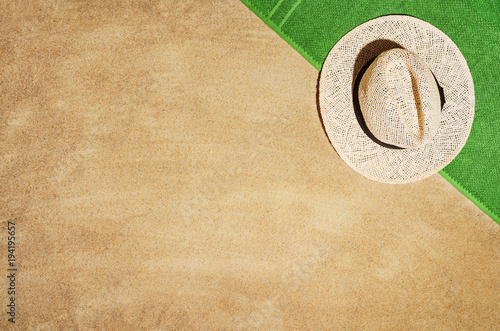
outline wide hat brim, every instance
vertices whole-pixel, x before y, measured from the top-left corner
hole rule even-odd
[[[349,32],[336,43],[326,58],[321,71],[319,85],[319,103],[323,122],[330,141],[339,155],[348,165],[361,174],[370,179],[386,183],[407,183],[422,179],[436,173],[452,161],[464,146],[470,132],[473,120],[475,99],[473,81],[465,59],[453,41],[441,31],[427,22],[410,16],[398,15],[389,15],[380,17],[361,24]],[[444,99],[438,131],[429,143],[418,148],[396,149],[387,148],[372,140],[363,129],[357,119],[353,104],[353,87],[358,74],[367,63],[384,51],[398,47],[403,48],[415,53],[425,61],[434,75],[444,94]]]

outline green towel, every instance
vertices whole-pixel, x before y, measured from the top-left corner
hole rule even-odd
[[[500,1],[496,0],[355,0],[242,0],[246,5],[312,64],[319,71],[329,51],[340,38],[353,28],[371,19],[387,14],[406,14],[422,19],[437,27],[452,39],[459,48],[467,61],[474,81],[476,102],[474,123],[468,141],[458,156],[439,173],[496,221],[500,224],[500,138],[497,132],[500,128],[500,73],[499,69],[500,57]]]

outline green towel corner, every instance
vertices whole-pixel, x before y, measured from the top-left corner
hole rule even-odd
[[[500,136],[497,132],[500,128],[500,64],[500,1],[496,0],[421,0],[417,1],[405,0],[359,0],[354,2],[342,0],[242,0],[247,6],[313,65],[319,71],[329,51],[340,38],[353,28],[369,20],[380,16],[392,14],[406,14],[422,19],[437,27],[451,38],[459,48],[467,61],[474,81],[476,102],[474,123],[468,140],[460,154],[439,173],[500,225]]]

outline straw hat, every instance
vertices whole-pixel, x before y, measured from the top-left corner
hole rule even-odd
[[[351,30],[333,47],[325,61],[320,75],[319,88],[319,101],[322,117],[329,139],[340,156],[347,164],[367,178],[386,183],[407,183],[425,178],[437,172],[451,162],[465,144],[473,122],[475,97],[472,77],[463,55],[449,37],[432,25],[414,17],[399,15],[390,15],[373,19]]]

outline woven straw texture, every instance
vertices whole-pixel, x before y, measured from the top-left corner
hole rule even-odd
[[[419,147],[431,142],[439,127],[441,103],[439,90],[432,73],[426,64],[415,54],[403,49],[396,48],[384,52],[377,57],[362,77],[358,91],[360,110],[370,132],[382,142],[404,148]]]
[[[474,81],[475,95],[475,112],[474,123],[466,144],[457,157],[439,173],[500,224],[500,145],[497,132],[500,125],[500,99],[496,97],[500,88],[500,45],[498,41],[500,37],[500,2],[495,0],[473,1],[459,0],[451,2],[447,0],[427,0],[416,2],[404,0],[361,0],[354,2],[342,0],[333,2],[329,0],[306,0],[289,2],[277,0],[242,0],[246,5],[316,68],[320,70],[329,51],[350,30],[372,19],[383,15],[402,14],[414,16],[428,22],[448,35],[459,48],[467,61]]]
[[[425,178],[435,173],[451,162],[464,145],[470,131],[474,114],[474,92],[472,79],[465,60],[456,46],[445,34],[424,21],[408,16],[397,15],[381,17],[365,23],[351,31],[336,44],[325,61],[321,75],[319,97],[324,124],[330,139],[339,155],[353,168],[368,178],[387,183],[407,183]],[[446,100],[439,121],[437,85],[434,92],[427,87],[432,85],[432,76],[420,61],[404,52],[405,63],[411,63],[413,68],[419,68],[416,81],[422,81],[415,88],[421,87],[422,99],[428,108],[436,108],[421,119],[429,124],[421,126],[428,132],[421,137],[429,141],[425,144],[412,137],[412,133],[420,138],[419,117],[408,114],[417,111],[413,101],[412,82],[404,82],[401,76],[411,76],[399,73],[385,74],[389,66],[398,71],[396,63],[402,63],[387,48],[401,47],[414,53],[426,63],[444,90]],[[385,52],[380,61],[375,61],[364,75],[360,88],[360,102],[367,124],[375,129],[374,135],[383,141],[394,145],[409,148],[393,149],[382,146],[369,138],[359,124],[354,111],[352,93],[353,81],[358,75],[359,68],[364,67],[368,61]],[[375,116],[367,109],[371,109],[382,116]],[[430,122],[439,122],[438,128]],[[430,131],[436,132],[431,139]],[[402,50],[394,52],[400,55]],[[395,82],[386,82],[393,78]]]

